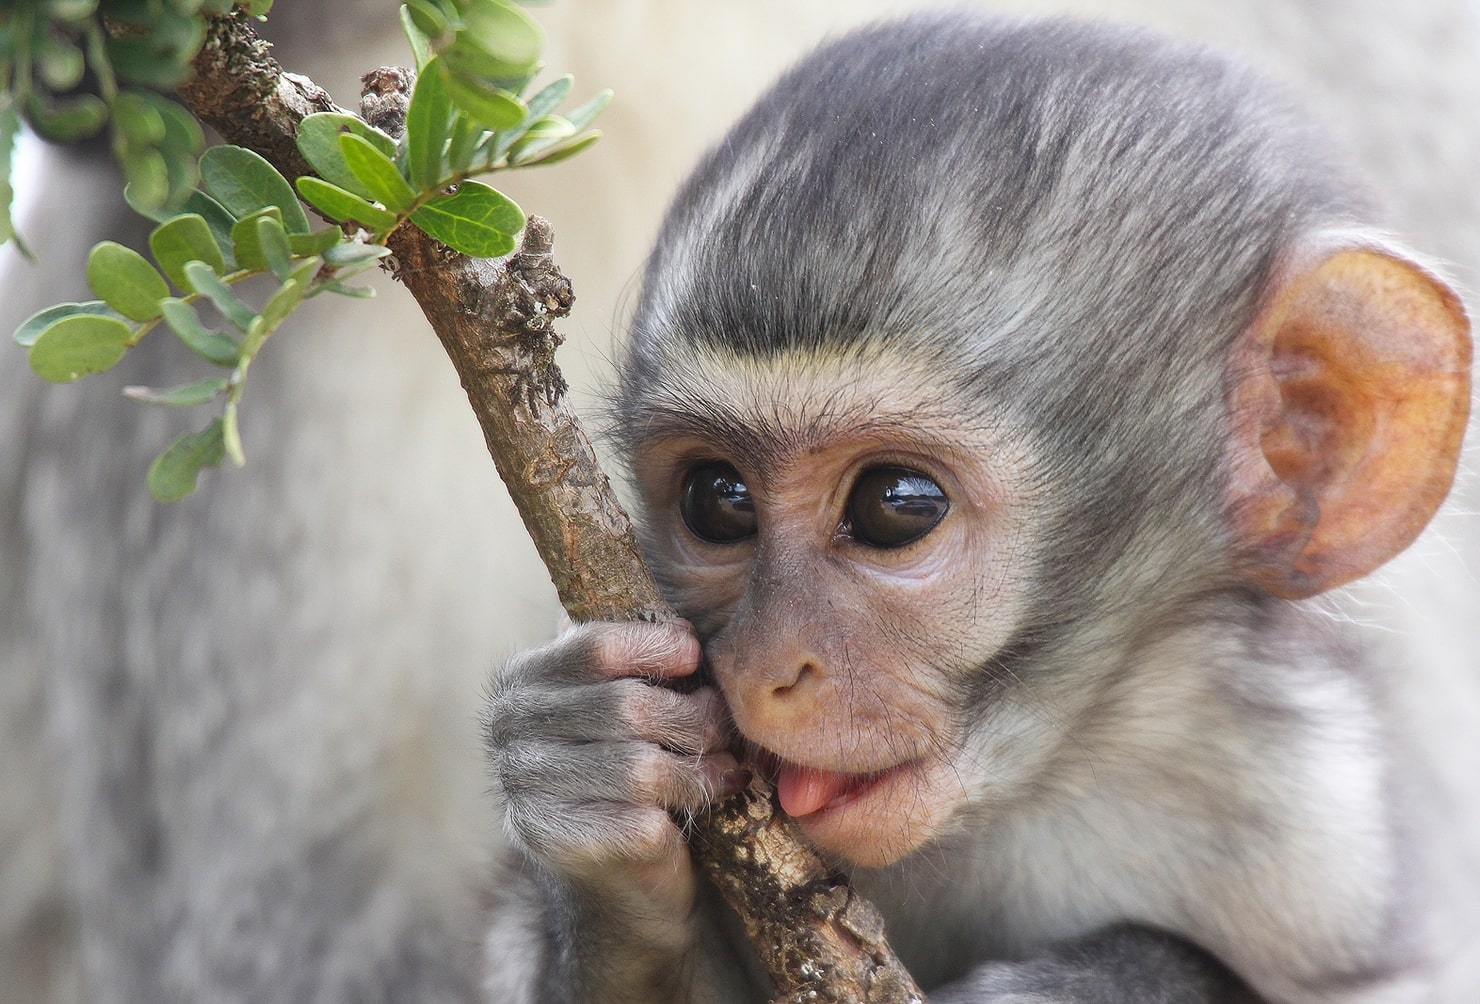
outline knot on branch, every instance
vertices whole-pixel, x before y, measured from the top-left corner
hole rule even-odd
[[[549,223],[541,217],[530,216],[521,238],[521,247],[507,262],[508,281],[504,284],[497,325],[504,331],[516,332],[518,348],[530,358],[528,369],[531,383],[552,406],[567,391],[567,384],[555,363],[554,353],[564,339],[554,328],[554,321],[569,314],[574,301],[572,285],[552,259],[553,235]]]
[[[553,331],[553,321],[570,313],[575,298],[570,282],[555,263],[553,257],[553,231],[548,221],[538,216],[529,216],[521,238],[521,246],[509,262],[510,275],[514,280],[509,306],[511,317],[528,328],[549,330],[558,345],[560,338]]]
[[[361,78],[360,117],[370,125],[394,137],[400,137],[404,131],[410,97],[415,81],[415,73],[408,68],[396,66],[384,66],[365,73]]]

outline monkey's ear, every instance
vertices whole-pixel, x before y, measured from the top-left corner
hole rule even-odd
[[[1457,295],[1423,268],[1389,251],[1349,248],[1323,255],[1313,266],[1288,269],[1274,283],[1261,312],[1236,345],[1230,364],[1230,404],[1233,433],[1229,488],[1235,544],[1255,581],[1276,596],[1299,599],[1342,585],[1371,571],[1406,547],[1430,520],[1452,485],[1469,408],[1471,347],[1468,321]]]

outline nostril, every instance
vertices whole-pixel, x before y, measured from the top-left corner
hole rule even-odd
[[[773,687],[771,693],[773,698],[783,700],[787,699],[800,690],[816,673],[816,668],[809,662],[803,664],[793,673],[789,675],[789,682],[780,683]]]

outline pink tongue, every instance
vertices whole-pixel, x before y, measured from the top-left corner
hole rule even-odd
[[[847,790],[851,778],[847,775],[787,764],[781,769],[776,786],[782,809],[791,817],[804,817],[822,809]]]

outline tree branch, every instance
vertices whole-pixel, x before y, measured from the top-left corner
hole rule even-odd
[[[552,323],[568,313],[573,300],[570,284],[553,263],[550,225],[537,216],[529,218],[519,251],[505,260],[477,260],[452,252],[407,223],[387,241],[396,258],[396,274],[417,300],[451,359],[485,435],[489,450],[550,572],[566,610],[577,620],[670,619],[675,615],[663,600],[639,552],[630,520],[620,506],[571,407],[553,353],[561,340]],[[882,917],[798,840],[790,823],[776,810],[770,789],[757,780],[748,792],[717,807],[701,825],[692,842],[695,859],[742,917],[748,934],[786,1001],[904,1004],[925,999],[883,940]],[[304,78],[284,73],[243,16],[215,19],[191,81],[179,89],[184,102],[228,141],[254,149],[290,178],[310,171],[294,145],[298,122],[311,112],[334,109],[325,92]],[[405,88],[410,75],[380,72],[366,78],[370,94],[383,110],[389,79]]]
[[[339,111],[328,92],[303,76],[287,73],[269,54],[270,45],[255,33],[247,16],[238,13],[214,20],[194,63],[194,75],[177,87],[178,96],[196,116],[230,142],[251,149],[273,163],[290,180],[313,171],[296,147],[297,123],[315,112]]]

